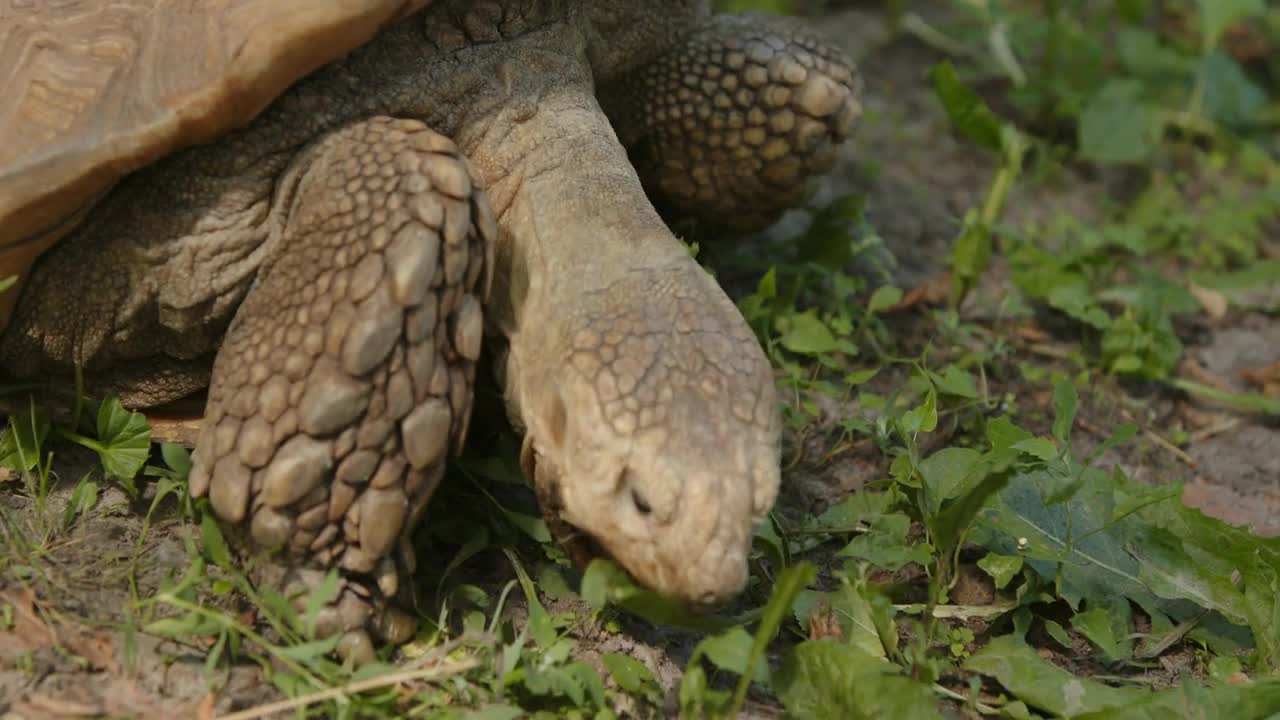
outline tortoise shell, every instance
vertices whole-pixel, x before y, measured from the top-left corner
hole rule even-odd
[[[7,325],[24,277],[39,254],[64,236],[120,178],[175,150],[208,141],[251,120],[296,80],[368,41],[389,24],[427,6],[432,0],[0,0],[0,97],[13,99],[0,105],[0,279],[17,281],[0,295],[0,330]]]

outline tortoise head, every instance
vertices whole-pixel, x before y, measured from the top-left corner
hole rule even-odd
[[[761,348],[737,310],[710,277],[687,256],[668,267],[632,269],[607,287],[581,297],[572,319],[564,327],[562,361],[540,374],[543,380],[522,390],[526,436],[522,459],[527,476],[534,479],[542,507],[556,536],[580,565],[601,554],[610,557],[645,586],[696,607],[715,606],[733,597],[745,586],[753,526],[765,517],[775,501],[779,483],[779,417],[771,370]]]

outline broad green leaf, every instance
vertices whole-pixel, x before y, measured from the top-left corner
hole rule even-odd
[[[980,97],[960,80],[951,62],[943,62],[933,67],[932,74],[935,93],[941,102],[953,126],[972,141],[991,150],[999,151],[1002,145],[1000,128],[1002,124]]]
[[[1058,454],[1058,449],[1052,441],[1046,438],[1034,438],[1034,437],[1019,442],[1013,445],[1012,448],[1035,457],[1040,460],[1045,461],[1053,460]]]
[[[1234,720],[1274,720],[1280,712],[1280,680],[1269,679],[1238,685],[1225,684],[1203,687],[1190,680],[1177,687],[1146,694],[1129,704],[1077,715],[1072,720],[1166,720],[1172,718],[1230,718]]]
[[[832,352],[838,348],[838,343],[828,327],[816,316],[815,311],[811,311],[793,315],[786,319],[786,328],[779,341],[786,349],[796,353],[814,355]]]
[[[976,399],[978,395],[978,390],[971,373],[955,365],[947,365],[941,373],[930,373],[930,377],[940,392],[944,394],[967,399]]]
[[[160,447],[162,458],[167,466],[178,479],[185,479],[189,474],[192,465],[190,452],[184,446],[174,443],[161,443]]]
[[[993,579],[994,584],[997,589],[1003,589],[1021,570],[1023,566],[1023,559],[1017,556],[1003,555],[992,552],[978,560],[977,565]]]
[[[231,569],[232,565],[230,554],[222,532],[211,512],[207,511],[201,514],[201,541],[205,554],[214,564],[224,569]]]
[[[916,563],[923,566],[927,565],[932,555],[932,547],[925,543],[908,544],[906,538],[911,520],[905,515],[895,513],[870,517],[871,529],[866,533],[854,538],[851,542],[838,552],[837,556],[863,559],[886,570],[895,571],[910,563]]]
[[[69,528],[76,519],[93,509],[98,499],[98,484],[88,479],[88,474],[75,487],[64,510],[62,524],[64,528]]]
[[[1051,619],[1044,619],[1043,624],[1047,634],[1063,648],[1069,650],[1073,648],[1073,642],[1071,636],[1061,624]]]
[[[1201,86],[1204,90],[1202,101],[1204,112],[1212,119],[1230,128],[1246,129],[1260,122],[1267,103],[1267,94],[1253,82],[1237,62],[1227,54],[1216,50],[1205,56],[1199,69]]]
[[[1052,285],[1044,297],[1046,302],[1052,307],[1079,321],[1099,330],[1104,330],[1110,327],[1112,323],[1110,315],[1098,305],[1083,277],[1076,277]]]
[[[42,449],[51,426],[47,413],[44,408],[32,404],[27,412],[9,416],[9,426],[0,438],[0,466],[19,472],[27,472],[35,468],[41,460]]]
[[[1220,612],[1228,619],[1239,624],[1247,624],[1244,593],[1232,583],[1231,576],[1236,569],[1231,562],[1204,552],[1194,546],[1186,547],[1180,538],[1163,529],[1146,527],[1137,532],[1127,548],[1138,564],[1139,579],[1158,596],[1168,599],[1189,599],[1202,607]],[[1187,550],[1195,551],[1194,558]]]
[[[1021,441],[1031,438],[1032,434],[1014,424],[1007,416],[1000,416],[988,422],[985,431],[986,437],[995,451],[1008,451]]]
[[[868,304],[867,311],[871,313],[879,313],[896,305],[900,302],[903,296],[902,290],[893,286],[881,286],[872,295]]]
[[[986,466],[986,472],[974,477],[982,477],[979,482],[957,499],[946,506],[932,518],[928,519],[933,539],[943,557],[951,557],[953,552],[969,530],[978,514],[992,496],[1005,487],[1009,480],[1009,472],[1003,468]]]
[[[717,668],[741,675],[745,674],[754,641],[754,637],[741,627],[735,627],[723,633],[705,638],[695,647],[694,656],[701,654],[710,660]],[[768,682],[768,666],[762,656],[756,660],[752,676],[754,682]]]
[[[604,668],[623,691],[641,696],[647,696],[658,691],[658,680],[644,663],[637,660],[633,657],[616,652],[608,652],[601,656],[599,661],[604,663]]]
[[[107,476],[124,481],[132,480],[143,466],[149,456],[151,429],[143,414],[126,410],[118,399],[112,398],[101,403],[97,418],[97,441],[99,446],[95,447]]]
[[[1128,601],[1122,599],[1109,605],[1096,607],[1084,612],[1076,614],[1071,621],[1072,627],[1083,635],[1098,648],[1109,662],[1129,659],[1133,653],[1132,626],[1132,612]]]
[[[929,686],[901,675],[899,667],[867,653],[854,646],[825,639],[805,641],[791,649],[773,678],[773,687],[786,709],[788,717],[800,720],[878,720],[882,718],[907,718],[924,720],[941,717]]]
[[[1113,490],[1105,475],[1103,484],[1085,487],[1065,504],[1046,505],[1034,478],[1018,474],[979,515],[976,530],[969,539],[997,552],[1008,555],[1018,554],[1047,581],[1057,583],[1059,593],[1075,609],[1084,598],[1101,599],[1122,596],[1158,607],[1155,596],[1140,582],[1137,562],[1123,549],[1133,520],[1112,522]],[[1019,545],[1018,539],[1025,539],[1025,545]]]
[[[1012,636],[1002,636],[992,640],[964,663],[964,669],[995,678],[1011,694],[1031,706],[1058,716],[1070,718],[1088,712],[1120,707],[1136,702],[1147,695],[1147,691],[1133,688],[1114,688],[1086,678],[1076,676],[1042,659],[1035,650],[1022,641]]]
[[[1280,670],[1280,634],[1274,631],[1280,625],[1280,538],[1262,538],[1206,515],[1175,500],[1143,507],[1137,514],[1180,540],[1189,557],[1208,574],[1218,572],[1228,576],[1238,572],[1244,598],[1239,607],[1254,636],[1261,666],[1272,671]],[[1155,562],[1154,549],[1141,556],[1144,562]],[[1172,583],[1162,589],[1179,587],[1182,583]]]
[[[552,538],[543,518],[525,514],[510,510],[504,507],[500,507],[501,511],[510,522],[532,539],[538,543],[547,544],[552,542]]]
[[[1142,98],[1142,84],[1133,79],[1122,78],[1109,81],[1090,98],[1081,115],[1078,130],[1080,150],[1083,157],[1101,164],[1119,164],[1140,162],[1148,157],[1156,145],[1162,131],[1160,114]]]
[[[1068,379],[1062,379],[1055,385],[1054,398],[1054,403],[1055,418],[1052,431],[1059,444],[1066,446],[1070,444],[1070,438],[1078,407],[1078,396],[1074,384]]]
[[[966,477],[978,467],[983,455],[972,448],[956,447],[945,447],[922,460],[917,468],[923,481],[929,502],[929,512],[936,512],[945,500],[951,499],[964,489]]]

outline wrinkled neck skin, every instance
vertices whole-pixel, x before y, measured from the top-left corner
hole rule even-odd
[[[500,22],[485,30],[481,11],[456,12],[440,5],[428,10],[425,37],[440,50],[456,44],[454,69],[469,87],[446,128],[470,160],[500,221],[497,265],[487,319],[512,422],[525,433],[524,463],[544,507],[595,550],[604,550],[644,585],[702,607],[731,599],[745,584],[752,526],[771,508],[778,486],[779,421],[769,365],[738,311],[657,215],[596,97],[595,88],[648,56],[706,9],[703,3],[627,3],[529,3],[527,23]],[[503,39],[500,28],[519,25],[523,31]],[[468,37],[490,37],[493,42],[465,42],[460,26]]]

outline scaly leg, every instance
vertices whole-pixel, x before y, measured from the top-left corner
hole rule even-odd
[[[416,121],[375,118],[337,132],[308,153],[276,255],[267,262],[229,329],[215,361],[204,427],[197,444],[190,484],[193,496],[208,496],[215,513],[259,549],[281,549],[290,572],[279,582],[287,593],[313,585],[330,566],[341,569],[344,589],[318,620],[320,636],[343,633],[338,652],[363,661],[373,656],[367,628],[391,643],[407,640],[413,625],[390,605],[414,564],[407,537],[467,430],[482,332],[482,302],[490,281],[496,221],[453,143]]]
[[[602,92],[603,103],[647,190],[669,209],[720,225],[743,230],[760,229],[799,201],[809,178],[832,168],[836,148],[847,136],[860,110],[860,83],[850,59],[791,19],[764,15],[713,15],[653,61],[616,80]]]

